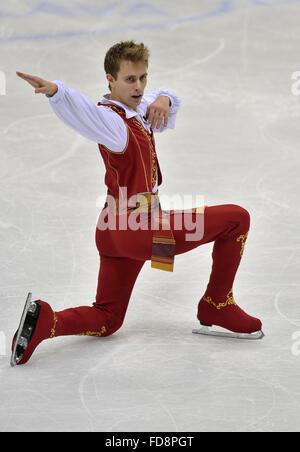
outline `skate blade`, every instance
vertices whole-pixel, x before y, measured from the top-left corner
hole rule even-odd
[[[196,334],[199,334],[211,336],[222,337],[238,339],[251,340],[257,340],[261,339],[265,336],[263,332],[264,331],[259,331],[252,333],[241,333],[217,331],[210,329],[210,327],[204,326],[199,329],[193,329],[192,332]]]
[[[27,296],[27,297],[23,311],[15,340],[12,353],[10,363],[11,367],[13,367],[17,365],[21,358],[18,361],[17,356],[17,347],[19,343],[24,324],[28,310],[29,306],[30,306],[32,294],[29,292]]]

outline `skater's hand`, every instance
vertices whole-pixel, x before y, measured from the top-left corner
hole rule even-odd
[[[22,73],[17,71],[16,73],[19,77],[28,82],[31,86],[35,88],[35,93],[49,94],[47,95],[52,96],[57,92],[58,88],[57,85],[49,81],[47,81],[39,77],[32,75]]]
[[[152,129],[156,128],[155,127],[159,129],[161,126],[163,120],[164,122],[164,126],[167,127],[168,121],[168,115],[170,107],[170,101],[168,97],[166,96],[159,96],[153,103],[149,105],[147,109],[146,118],[151,124]]]

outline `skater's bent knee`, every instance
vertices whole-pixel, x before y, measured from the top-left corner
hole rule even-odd
[[[235,216],[237,221],[239,222],[240,228],[242,228],[246,231],[248,231],[250,227],[250,213],[244,208],[238,205],[236,205],[232,204],[231,206],[234,212],[234,216]]]
[[[247,231],[250,229],[250,213],[245,208],[241,207],[240,208],[241,223],[243,224],[243,228]]]

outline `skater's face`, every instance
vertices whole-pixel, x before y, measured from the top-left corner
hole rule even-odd
[[[134,63],[127,60],[121,60],[120,67],[116,80],[110,73],[105,76],[110,83],[111,90],[110,99],[118,101],[136,111],[142,99],[147,82],[147,65],[143,62]]]

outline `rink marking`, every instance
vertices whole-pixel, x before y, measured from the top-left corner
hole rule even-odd
[[[30,35],[21,35],[5,37],[1,37],[0,41],[32,40],[36,40],[71,37],[88,36],[98,34],[108,34],[110,33],[140,30],[155,29],[173,25],[181,25],[192,22],[197,22],[217,16],[221,15],[230,11],[233,0],[220,0],[220,5],[215,9],[199,15],[182,18],[177,18],[167,12],[154,8],[151,4],[143,3],[144,9],[147,8],[147,13],[144,17],[148,18],[152,12],[155,16],[155,22],[149,24],[135,25],[131,25],[123,27],[113,27],[105,29],[87,30],[71,32],[55,33],[57,34],[49,33]],[[133,5],[132,5],[127,12],[120,12],[120,17],[128,15],[134,17],[137,13],[141,15],[140,1]],[[34,13],[31,12],[23,14],[12,14],[11,17],[28,17]],[[168,19],[160,23],[157,23],[157,16],[168,17]],[[106,7],[103,16],[113,8]],[[5,17],[10,15],[0,11],[0,16]],[[54,6],[53,12],[55,12],[55,6],[48,1],[47,6]],[[39,5],[35,8],[38,9]]]
[[[299,328],[299,322],[297,323],[292,319],[288,318],[280,309],[278,305],[280,297],[281,297],[281,293],[280,291],[276,293],[274,301],[274,305],[276,310],[280,317],[281,317],[286,320],[290,324]]]
[[[204,64],[211,60],[221,53],[225,48],[225,39],[221,38],[218,43],[216,48],[206,55],[201,58],[195,59],[190,63],[185,64],[185,71],[192,69],[202,64]],[[157,73],[153,74],[153,78],[158,78],[162,76],[160,75],[166,76],[173,75],[181,72],[182,71],[182,67],[181,67],[173,69],[161,72],[160,74],[158,71]]]
[[[37,119],[46,118],[52,118],[56,116],[52,114],[54,113],[47,113],[49,114],[45,114],[30,116],[23,118],[23,117],[11,123],[4,129],[2,133],[6,135],[8,131],[13,128],[14,129],[13,131],[15,134],[15,126],[22,124],[24,122],[25,122]]]
[[[141,16],[148,19],[151,15],[155,16],[155,22],[149,24],[135,25],[119,28],[114,27],[106,29],[87,30],[71,32],[38,34],[34,35],[21,35],[1,37],[0,41],[33,40],[87,36],[99,34],[107,34],[117,32],[121,32],[152,29],[175,25],[181,25],[192,22],[198,22],[227,13],[233,9],[234,0],[220,0],[220,4],[215,9],[199,15],[182,18],[175,17],[170,13],[157,8],[149,3],[143,2],[136,2],[127,10],[118,12],[120,17],[128,16],[134,18],[139,15],[138,20]],[[77,2],[72,9],[67,7],[63,7],[51,2],[41,2],[33,9],[24,13],[7,13],[0,9],[0,16],[5,18],[10,17],[14,18],[31,17],[38,14],[62,16],[60,17],[70,16],[76,19],[84,13],[93,17],[104,17],[109,13],[121,7],[122,3],[120,2],[113,2],[103,8],[97,9],[88,8],[83,4]],[[267,7],[286,6],[300,2],[300,0],[275,0],[271,1],[261,0],[248,0],[249,3],[257,7]],[[158,16],[164,19],[169,18],[159,23],[157,23]]]
[[[68,160],[75,155],[78,150],[85,142],[85,138],[81,136],[76,136],[71,144],[63,154],[56,158],[55,158],[40,166],[32,169],[22,174],[16,174],[1,181],[6,183],[13,180],[17,179],[21,177],[30,177],[34,174],[47,170],[61,164],[64,161]],[[15,126],[27,121],[31,121],[33,119],[40,119],[45,117],[49,117],[53,118],[55,116],[52,114],[46,114],[44,115],[39,115],[22,118],[12,123],[5,129],[4,128],[3,134],[7,134],[7,133],[11,128],[15,129]]]

